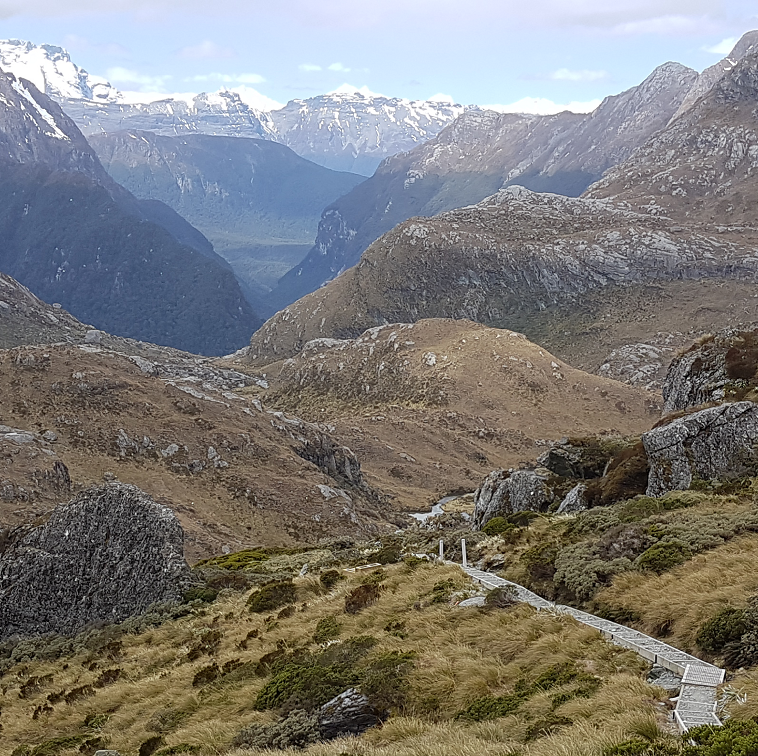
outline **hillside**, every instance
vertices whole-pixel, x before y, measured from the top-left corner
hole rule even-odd
[[[580,115],[566,112],[553,116],[516,115],[474,110],[464,113],[432,139],[411,150],[386,159],[371,178],[325,210],[314,247],[304,261],[284,277],[272,295],[281,307],[313,290],[342,271],[356,264],[364,250],[384,233],[412,216],[433,216],[441,212],[479,202],[504,187],[517,184],[535,190],[577,196],[610,167],[623,160],[670,120],[697,77],[694,71],[678,64],[668,63],[658,68],[640,85],[618,95],[606,98],[592,114]]]
[[[262,367],[269,388],[251,387],[244,391],[255,393],[264,402],[311,420],[327,419],[335,435],[360,455],[367,477],[406,511],[420,511],[449,493],[473,491],[483,476],[494,467],[508,468],[536,460],[547,440],[600,432],[612,435],[636,434],[648,426],[659,410],[656,395],[576,370],[516,333],[489,328],[464,320],[455,321],[438,319],[375,328],[356,339],[344,341],[326,339],[310,342],[296,357]]]
[[[31,521],[52,508],[65,494],[112,477],[136,485],[176,511],[187,535],[187,555],[193,559],[216,553],[226,546],[236,550],[262,544],[291,545],[329,535],[376,533],[388,527],[393,516],[378,493],[364,482],[357,459],[321,428],[267,410],[232,393],[237,388],[254,383],[254,378],[223,367],[215,368],[205,360],[150,346],[130,357],[97,344],[20,347],[0,352],[0,521],[5,527]]]
[[[159,203],[141,203],[109,177],[79,130],[54,102],[37,90],[32,84],[8,74],[0,74],[0,162],[3,166],[3,179],[0,183],[0,268],[47,302],[57,302],[80,319],[117,334],[211,354],[228,353],[243,344],[258,322],[228,267],[216,255],[207,239],[169,208]]]
[[[520,187],[510,187],[474,206],[405,222],[373,244],[356,267],[274,316],[252,337],[250,358],[259,365],[296,354],[310,340],[321,338],[351,338],[369,328],[389,322],[412,322],[425,317],[466,318],[494,326],[521,331],[565,360],[591,370],[597,369],[611,350],[622,344],[637,343],[658,332],[687,331],[757,319],[752,287],[755,260],[751,249],[742,248],[740,233],[706,234],[688,230],[665,217],[636,213],[605,200],[579,199],[532,193]]]
[[[191,135],[180,137],[161,136],[145,131],[127,131],[89,136],[89,141],[110,176],[139,198],[162,201],[200,230],[212,243],[216,251],[228,260],[240,281],[259,293],[269,290],[283,274],[301,260],[313,243],[322,209],[364,180],[357,175],[333,171],[303,159],[286,147],[275,142],[237,137]]]

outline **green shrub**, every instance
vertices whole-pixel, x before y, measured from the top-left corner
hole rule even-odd
[[[463,711],[458,714],[458,718],[478,722],[492,720],[512,714],[527,700],[528,696],[523,693],[515,693],[510,695],[500,696],[486,696],[475,700]]]
[[[250,611],[257,613],[268,612],[288,604],[295,603],[297,596],[296,589],[291,580],[272,582],[252,592],[249,597],[247,603]]]
[[[380,711],[390,711],[401,709],[405,703],[408,689],[407,676],[413,667],[414,653],[393,651],[381,654],[372,659],[365,670],[360,688],[370,701],[372,706]]]
[[[320,619],[317,625],[313,637],[314,642],[319,643],[323,643],[337,638],[341,632],[341,626],[335,617],[331,616]]]
[[[317,717],[303,710],[293,710],[285,717],[274,723],[261,725],[253,724],[242,730],[233,740],[232,745],[238,747],[269,749],[302,748],[319,740],[320,736],[319,726]]]
[[[375,569],[363,575],[360,581],[361,585],[369,585],[378,586],[385,580],[387,576],[383,569]]]
[[[692,552],[684,543],[673,541],[662,541],[650,547],[635,560],[635,565],[640,569],[652,571],[660,574],[686,561],[692,557]]]
[[[401,557],[401,549],[399,545],[395,544],[391,544],[382,547],[379,551],[372,555],[372,559],[382,565],[394,564],[400,561]]]
[[[414,571],[421,566],[429,564],[428,560],[418,557],[414,555],[410,555],[403,558],[403,562],[406,567],[410,572]]]
[[[189,650],[186,657],[187,661],[195,661],[204,655],[211,655],[217,652],[224,634],[219,630],[206,628],[201,633],[192,645]]]
[[[102,738],[81,735],[65,736],[52,738],[34,746],[23,745],[14,749],[11,756],[56,756],[64,751],[75,749],[84,754],[89,755],[94,754],[96,750],[102,748],[105,744]]]
[[[381,590],[379,585],[360,585],[351,591],[345,598],[345,612],[349,614],[355,614],[378,601]]]
[[[485,607],[493,609],[499,609],[512,607],[519,602],[517,591],[513,586],[500,586],[488,592],[485,598]]]
[[[254,704],[256,710],[266,710],[287,707],[300,708],[310,711],[324,704],[346,689],[356,686],[360,680],[359,672],[344,665],[323,666],[316,664],[302,666],[298,664],[288,664],[268,681],[260,691]]]
[[[437,582],[433,587],[430,593],[432,604],[449,603],[458,586],[454,580],[450,579],[445,579],[447,580]]]
[[[385,632],[396,637],[403,639],[407,637],[405,620],[393,619],[388,622],[383,628]]]
[[[681,750],[678,742],[674,740],[652,742],[644,739],[635,737],[605,748],[602,753],[603,756],[679,756]]]
[[[753,756],[758,753],[758,724],[753,720],[743,720],[729,719],[724,722],[723,727],[708,725],[699,726],[688,731],[687,738],[691,741],[692,745],[685,746],[682,752],[683,756]]]
[[[200,601],[204,603],[211,603],[217,599],[218,591],[209,587],[193,587],[184,593],[182,599],[183,603],[190,603],[194,601]]]
[[[269,555],[264,551],[259,549],[252,549],[221,555],[199,562],[195,567],[214,567],[226,570],[242,570],[259,563],[268,559]]]
[[[545,541],[525,551],[520,558],[526,568],[530,578],[534,581],[539,581],[552,580],[556,570],[555,565],[555,560],[559,552],[559,545],[553,542]]]
[[[341,581],[345,580],[345,576],[335,569],[331,569],[322,573],[319,578],[320,583],[325,589],[330,590]]]
[[[487,522],[481,529],[487,536],[496,536],[516,529],[516,527],[513,523],[509,522],[503,517],[494,517]]]
[[[705,652],[715,654],[721,653],[726,645],[740,641],[747,628],[745,617],[745,611],[731,607],[725,607],[700,626],[696,638],[696,643]]]

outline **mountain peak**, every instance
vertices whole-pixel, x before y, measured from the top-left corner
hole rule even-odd
[[[120,93],[105,79],[91,75],[72,61],[68,52],[63,48],[52,45],[36,45],[27,41],[15,39],[0,40],[0,69],[31,81],[43,93],[57,99],[65,98],[95,100],[101,102],[116,102],[120,100]]]

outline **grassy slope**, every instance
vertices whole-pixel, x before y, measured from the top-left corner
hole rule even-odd
[[[371,654],[409,650],[417,654],[406,702],[383,727],[361,737],[309,747],[306,753],[375,756],[494,754],[577,754],[599,756],[605,747],[640,732],[654,732],[663,707],[655,703],[662,693],[643,682],[643,664],[631,653],[607,644],[594,632],[565,617],[536,612],[527,607],[488,612],[429,603],[432,587],[446,578],[465,588],[464,576],[453,567],[421,567],[411,574],[405,565],[388,567],[386,586],[377,604],[356,615],[343,614],[344,596],[360,580],[354,576],[329,593],[321,594],[315,577],[298,578],[299,603],[307,604],[291,618],[265,621],[265,616],[251,614],[244,604],[247,593],[228,593],[207,609],[139,634],[124,636],[122,654],[113,660],[83,648],[71,658],[17,664],[0,679],[0,722],[3,726],[0,754],[8,756],[21,744],[36,745],[55,737],[88,733],[83,725],[86,715],[109,714],[101,730],[92,730],[125,756],[137,753],[142,743],[159,733],[158,720],[175,722],[162,732],[164,746],[191,745],[202,755],[227,754],[235,734],[248,723],[270,721],[273,714],[254,711],[255,698],[266,679],[255,676],[197,687],[191,685],[196,672],[213,661],[221,665],[233,659],[256,662],[283,642],[289,647],[313,644],[311,638],[319,618],[336,615],[342,626],[342,638],[370,634],[380,641]],[[519,676],[533,679],[551,666],[569,661],[602,679],[601,688],[589,698],[575,698],[554,708],[550,700],[560,688],[534,694],[515,715],[489,722],[469,723],[453,720],[456,713],[482,695],[509,693]],[[52,693],[93,683],[104,668],[121,668],[121,680],[96,690],[95,695],[53,705],[53,711],[33,719],[32,712]],[[217,651],[189,663],[185,658],[197,639],[215,629],[223,635]],[[24,680],[53,675],[25,698],[18,696]],[[405,621],[405,639],[394,636],[383,630],[392,619]],[[542,722],[549,731],[559,717],[566,718],[550,735],[539,733]],[[66,756],[79,753],[77,747],[54,752]],[[242,643],[251,630],[259,630],[259,637]],[[525,744],[528,729],[539,731]]]

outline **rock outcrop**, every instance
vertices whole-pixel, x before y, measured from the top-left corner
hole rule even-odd
[[[524,511],[545,511],[555,500],[555,495],[549,484],[549,476],[534,470],[520,470],[509,472],[498,470],[489,474],[475,493],[474,526],[480,528],[495,517],[504,516]]]
[[[686,490],[697,480],[727,480],[756,474],[758,463],[758,451],[755,446],[758,441],[758,406],[750,402],[736,402],[706,409],[677,419],[642,435],[642,439],[650,463],[647,496],[660,496],[672,490]]]
[[[318,712],[318,720],[321,737],[325,740],[329,740],[349,734],[358,735],[379,724],[382,718],[380,713],[371,704],[366,696],[352,687],[340,694],[322,706]]]
[[[672,361],[663,386],[664,412],[675,412],[711,402],[719,402],[725,399],[741,398],[758,384],[758,330],[744,331],[728,330],[711,337],[704,338]]]
[[[582,511],[588,508],[589,505],[585,495],[587,491],[587,484],[580,483],[575,486],[564,498],[557,510],[557,514],[567,514]]]
[[[173,512],[133,486],[118,483],[87,490],[68,503],[59,505],[46,523],[29,531],[4,551],[0,560],[0,638],[31,636],[49,633],[74,634],[93,622],[118,622],[145,611],[151,604],[178,601],[189,580],[189,568],[183,557],[183,531]]]

